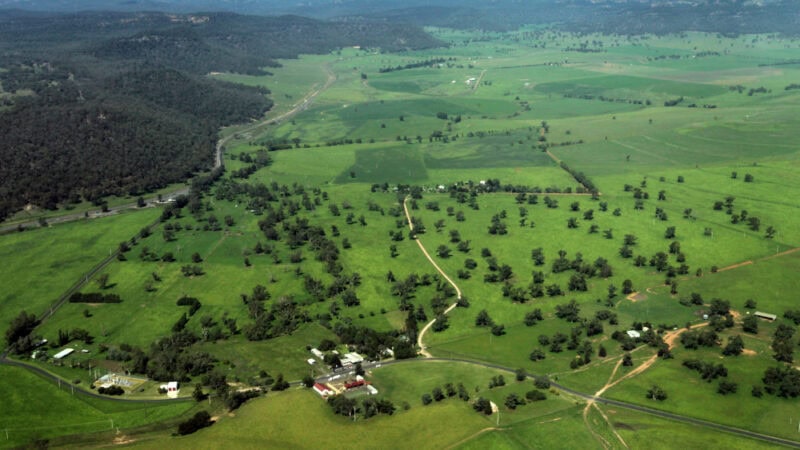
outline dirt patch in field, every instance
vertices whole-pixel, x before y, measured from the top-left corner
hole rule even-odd
[[[757,354],[757,352],[751,349],[743,349],[742,352],[743,355],[750,356],[756,356]]]
[[[122,434],[121,434],[117,436],[112,441],[114,445],[123,445],[130,444],[136,442],[136,439],[134,439],[126,435]]]
[[[648,297],[646,294],[638,292],[634,292],[626,297],[627,300],[634,302],[642,301],[647,299]]]

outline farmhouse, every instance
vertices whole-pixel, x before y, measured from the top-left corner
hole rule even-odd
[[[637,339],[641,337],[641,333],[639,331],[635,330],[629,330],[626,332],[628,336],[634,339]]]
[[[179,383],[176,381],[172,381],[165,384],[163,384],[159,387],[168,393],[170,392],[174,392],[179,390]]]
[[[318,393],[321,397],[326,398],[326,397],[334,394],[334,390],[333,392],[327,385],[319,383],[315,383],[313,387],[313,390]]]

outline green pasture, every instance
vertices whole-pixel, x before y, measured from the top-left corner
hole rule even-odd
[[[160,214],[158,209],[147,209],[98,219],[86,220],[0,236],[0,258],[7,263],[0,277],[0,282],[5,288],[0,297],[0,314],[7,319],[0,322],[0,330],[5,331],[9,321],[23,310],[39,316],[65,291],[118,246],[120,242],[126,241],[137,234],[140,229],[150,224]]]
[[[68,382],[60,388],[47,379],[47,381],[24,369],[14,367],[0,366],[3,382],[0,388],[4,401],[4,407],[0,413],[0,428],[7,432],[0,441],[0,447],[11,447],[25,444],[35,439],[46,439],[64,435],[94,433],[118,428],[123,430],[168,420],[185,413],[193,407],[193,403],[181,402],[172,402],[140,404],[90,398],[71,393]]]
[[[139,241],[127,255],[127,261],[116,261],[103,271],[109,278],[109,285],[103,292],[118,294],[123,299],[122,303],[95,305],[68,303],[49,321],[40,328],[42,335],[54,341],[58,331],[79,327],[88,330],[95,339],[89,359],[96,359],[99,344],[117,345],[125,343],[145,348],[173,325],[186,310],[174,304],[180,297],[191,296],[199,299],[202,306],[186,327],[200,334],[200,318],[208,316],[218,325],[225,316],[235,319],[240,328],[250,321],[240,295],[248,295],[256,285],[264,285],[272,296],[265,306],[287,294],[306,307],[311,317],[328,312],[331,301],[319,302],[310,298],[303,288],[303,276],[308,274],[329,284],[332,280],[308,248],[300,249],[303,263],[291,263],[290,250],[280,243],[271,255],[259,255],[251,252],[257,241],[266,242],[256,227],[257,218],[242,205],[213,199],[213,214],[219,217],[231,215],[236,223],[220,231],[205,231],[201,228],[207,224],[207,215],[201,221],[189,215],[170,220],[169,225],[181,224],[181,231],[175,231],[175,241],[166,242],[162,236],[163,225],[152,235]],[[355,184],[332,188],[329,202],[341,205],[349,201],[357,214],[365,216],[366,226],[356,223],[347,225],[344,215],[335,218],[324,203],[306,216],[329,231],[335,224],[341,233],[336,242],[350,241],[351,248],[341,250],[347,273],[360,273],[363,281],[357,291],[362,305],[344,308],[342,313],[352,318],[355,323],[386,331],[401,328],[405,315],[397,311],[397,300],[390,293],[391,284],[385,280],[385,274],[392,269],[399,279],[413,271],[419,274],[434,272],[410,241],[399,242],[399,255],[388,264],[388,232],[397,228],[396,218],[378,211],[367,211],[367,201],[373,201],[385,210],[398,206],[393,195],[372,195],[364,185]],[[332,337],[331,333],[315,324],[309,324],[290,337],[249,344],[241,337],[201,346],[221,360],[232,362],[238,373],[244,376],[265,368],[298,378],[307,372],[307,345],[315,346],[324,338]],[[196,252],[201,255],[204,275],[185,277],[180,270],[183,265],[192,264],[191,255]],[[172,251],[176,262],[143,261],[140,256],[146,250],[159,256]],[[419,295],[432,296],[434,287],[420,287]],[[91,282],[84,288],[84,292],[98,292],[98,286]],[[245,257],[250,261],[250,267],[244,264]]]
[[[634,321],[681,325],[698,317],[696,309],[679,306],[677,299],[692,292],[712,292],[695,286],[724,274],[711,274],[712,265],[721,268],[752,259],[764,258],[792,247],[763,237],[741,225],[730,225],[724,212],[711,211],[712,199],[701,201],[676,194],[666,202],[648,201],[645,211],[635,211],[631,206],[632,198],[601,197],[601,201],[609,201],[608,212],[599,212],[597,201],[575,196],[554,197],[559,201],[559,209],[549,209],[542,205],[523,205],[528,211],[528,220],[536,222],[534,228],[518,226],[519,208],[511,196],[496,195],[479,197],[480,211],[473,211],[444,196],[426,196],[413,214],[422,218],[429,231],[418,237],[432,253],[441,245],[449,246],[453,254],[448,258],[435,257],[444,270],[452,276],[464,267],[464,261],[470,257],[479,263],[468,280],[455,279],[472,305],[470,309],[457,309],[449,315],[450,328],[444,332],[426,334],[426,341],[434,353],[484,359],[514,366],[521,365],[546,373],[564,371],[573,355],[566,351],[536,363],[526,360],[530,351],[539,346],[535,338],[540,334],[552,335],[556,331],[568,333],[570,325],[557,319],[548,320],[530,328],[521,324],[525,313],[537,307],[550,314],[556,305],[575,297],[583,307],[582,316],[589,317],[597,310],[608,308],[604,305],[609,283],[620,287],[623,279],[631,279],[643,301],[632,303],[619,293],[612,310],[619,314],[620,326],[607,326],[606,333],[627,326]],[[648,266],[638,268],[618,254],[624,234],[632,234],[639,239],[633,254],[648,257],[657,251],[667,252],[668,241],[663,236],[666,226],[675,226],[680,244],[690,268],[689,274],[677,278],[679,295],[671,295],[664,283],[665,275]],[[516,304],[501,295],[502,283],[485,283],[482,276],[489,272],[480,253],[483,247],[489,248],[499,263],[510,265],[516,274],[510,281],[517,286],[527,287],[532,269],[546,272],[545,284],[559,283],[566,296],[534,298],[524,305]],[[548,268],[560,249],[567,251],[568,260],[580,251],[585,261],[591,262],[600,257],[608,258],[615,275],[607,280],[589,278],[589,292],[567,292],[566,285],[570,274],[550,274]],[[488,329],[474,326],[475,313],[485,307],[496,323],[505,325],[507,334],[500,337],[492,337]],[[491,216],[507,210],[508,236],[491,236],[487,232]],[[451,230],[458,230],[462,239],[472,241],[472,250],[466,254],[456,251],[448,236]],[[586,209],[595,209],[593,221],[580,220],[578,229],[566,229],[568,217],[581,218]],[[530,259],[530,250],[542,246],[547,260],[543,267],[535,267]],[[465,212],[466,222],[457,222],[444,211],[449,206]],[[683,219],[683,208],[694,206],[702,220]],[[663,207],[672,219],[664,221],[653,218],[655,206]],[[438,201],[441,210],[435,213],[423,207],[428,201]],[[446,221],[441,233],[431,231],[430,226],[438,220]],[[781,288],[783,302],[791,302],[791,288]],[[594,235],[586,233],[590,224],[597,224],[600,231]],[[750,209],[753,215],[777,209],[772,205],[765,209]],[[572,213],[569,205],[574,201],[579,202],[581,211]],[[601,233],[607,229],[613,230],[614,239],[606,239]],[[623,214],[615,217],[610,211],[619,206]],[[705,236],[703,229],[710,226],[714,236]],[[656,191],[662,184],[658,181],[649,181]],[[705,275],[699,279],[694,274],[699,267]],[[666,184],[668,191],[681,184]],[[555,234],[549,230],[566,230]]]
[[[659,361],[647,371],[613,387],[606,393],[608,397],[645,405],[656,408],[739,427],[763,433],[796,439],[797,422],[793,415],[796,401],[767,395],[759,399],[751,397],[751,388],[760,384],[765,369],[779,364],[771,359],[771,352],[761,340],[747,339],[744,347],[757,351],[756,355],[743,354],[737,357],[721,357],[720,348],[697,350],[685,350],[680,345],[673,351],[674,359]],[[738,392],[722,396],[716,392],[719,380],[708,382],[701,379],[698,373],[680,365],[685,359],[699,359],[706,362],[721,363],[728,369],[728,376],[723,379],[738,384]],[[662,402],[654,402],[646,397],[646,391],[654,384],[663,388],[669,397]],[[740,334],[740,329],[731,333]],[[734,409],[738,414],[730,414]]]
[[[697,279],[688,280],[683,284],[688,292],[706,292],[716,297],[731,301],[731,307],[745,314],[744,303],[749,299],[753,299],[757,304],[758,310],[782,316],[785,311],[797,309],[796,294],[800,288],[800,281],[795,277],[786,274],[796,272],[800,266],[800,253],[795,253],[780,255],[757,260],[750,264]]]
[[[498,449],[543,448],[564,449],[572,449],[578,447],[586,448],[599,447],[600,445],[589,431],[583,421],[581,405],[573,407],[558,413],[537,418],[506,428],[488,430],[459,445],[458,449],[483,449],[487,448]]]
[[[526,392],[535,389],[532,380],[516,381],[513,373],[505,372],[464,363],[440,362],[428,362],[416,361],[372,370],[370,379],[381,395],[397,403],[407,402],[414,407],[428,408],[421,401],[421,396],[437,387],[444,389],[445,383],[451,383],[455,386],[462,382],[472,399],[483,397],[497,404],[500,411],[499,426],[512,426],[539,418],[561,413],[575,405],[571,400],[563,396],[547,392],[547,400],[529,403],[514,410],[507,409],[503,403],[509,394],[514,393],[524,398]],[[488,384],[492,378],[501,375],[506,381],[506,386],[489,388]],[[464,403],[457,397],[443,399],[440,403]],[[496,426],[499,420],[495,416],[490,419]]]
[[[274,142],[298,142],[297,148],[272,152],[272,164],[238,183],[287,185],[287,192],[271,205],[287,211],[289,202],[301,203],[300,187],[318,204],[300,210],[286,222],[302,219],[322,228],[338,246],[344,274],[359,273],[358,306],[342,307],[338,319],[382,331],[403,330],[406,316],[387,278],[437,274],[408,234],[394,184],[417,184],[426,188],[412,213],[428,230],[417,237],[438,264],[458,285],[471,305],[448,314],[449,329],[425,334],[423,343],[435,356],[464,358],[547,374],[565,385],[590,393],[603,387],[623,352],[610,335],[644,321],[671,327],[700,322],[705,306],[682,307],[678,300],[694,292],[730,300],[733,309],[742,314],[745,299],[756,299],[759,310],[779,314],[794,308],[800,253],[785,253],[800,246],[797,107],[800,93],[782,90],[799,74],[796,66],[761,66],[794,57],[796,43],[764,36],[726,38],[697,33],[675,36],[623,36],[492,33],[492,41],[472,41],[472,33],[437,29],[436,34],[454,43],[450,48],[394,55],[356,49],[286,61],[269,76],[213,75],[223,80],[268,87],[277,105],[270,115],[288,111],[312,90],[323,86],[330,68],[337,80],[309,106],[291,119],[234,138],[227,144],[226,167],[232,171],[245,166],[235,156]],[[261,284],[271,295],[265,306],[290,295],[311,318],[291,335],[253,343],[239,335],[197,347],[216,356],[230,379],[246,383],[261,370],[295,380],[307,374],[321,375],[325,368],[308,366],[308,347],[335,336],[318,322],[340,298],[314,299],[304,289],[305,274],[329,284],[334,280],[310,248],[266,241],[250,199],[241,193],[226,201],[222,183],[217,191],[203,196],[204,210],[168,220],[176,239],[165,241],[162,226],[105,269],[110,284],[103,292],[120,294],[122,304],[66,304],[36,332],[54,341],[59,330],[85,328],[96,338],[87,355],[74,357],[103,363],[98,344],[131,344],[145,348],[168,332],[185,310],[174,303],[185,294],[203,303],[186,328],[201,333],[201,318],[235,317],[239,328],[251,322],[242,297]],[[523,394],[534,386],[504,373],[508,386],[489,390],[487,383],[498,371],[465,364],[412,362],[374,369],[371,378],[383,396],[411,409],[364,421],[335,416],[315,394],[295,388],[256,400],[193,436],[140,441],[139,445],[215,448],[235,442],[237,447],[342,448],[355,435],[361,447],[492,448],[600,446],[602,438],[617,446],[616,430],[630,447],[672,445],[667,437],[682,429],[678,444],[694,447],[707,440],[741,448],[760,448],[760,444],[685,425],[605,407],[611,426],[595,409],[583,420],[581,402],[548,392],[548,400],[510,411],[502,406],[498,431],[497,418],[477,415],[468,404],[454,398],[423,407],[420,396],[447,382],[464,383],[473,398],[482,395],[500,404],[510,392]],[[675,348],[675,356],[608,390],[609,397],[794,439],[797,425],[788,422],[794,402],[768,397],[753,399],[749,391],[773,362],[769,343],[776,324],[763,324],[758,335],[743,337],[754,354],[723,358],[718,349],[693,351]],[[0,299],[0,312],[10,317],[23,308],[39,313],[84,272],[156,217],[156,209],[0,237],[0,257],[13,263],[0,279],[8,287]],[[477,211],[436,189],[459,182],[498,179],[504,184],[575,191],[579,185],[554,159],[586,174],[599,188],[601,195],[549,194],[559,207],[547,208],[540,192],[537,204],[517,203],[512,193],[479,194]],[[575,351],[551,352],[537,341],[540,335],[567,334],[576,325],[555,317],[555,306],[576,300],[585,319],[606,308],[618,316],[618,325],[603,322],[603,333],[587,338],[595,350],[590,364],[570,370]],[[527,290],[534,270],[545,272],[545,286],[557,283],[565,294],[515,303],[502,295],[503,283],[483,282],[489,271],[482,249],[513,270],[510,284]],[[671,294],[664,274],[619,255],[626,234],[637,236],[632,254],[648,258],[678,241],[690,270],[676,278],[678,294]],[[610,278],[589,277],[587,292],[566,290],[573,271],[551,274],[551,265],[561,249],[570,261],[580,253],[586,264],[605,257],[614,270]],[[680,363],[693,357],[725,363],[740,392],[725,397]],[[42,432],[42,437],[102,430],[109,414],[118,414],[128,428],[148,423],[148,419],[105,410],[86,413],[99,428]],[[379,69],[441,56],[456,58],[451,67],[411,69],[379,74]],[[409,301],[426,312],[418,328],[435,316],[431,301],[436,295],[435,284],[420,287]],[[483,308],[507,332],[500,337],[474,323]],[[653,383],[665,387],[670,398],[655,405],[643,395]],[[604,53],[581,53],[564,51],[587,41],[603,41]],[[204,275],[185,277],[180,271],[197,251]],[[731,220],[743,210],[762,221],[758,231]],[[507,235],[489,235],[492,216],[504,212]],[[69,379],[85,379],[87,370],[44,366]],[[157,255],[173,252],[176,262],[144,261],[140,256],[145,248]],[[544,320],[529,328],[522,320],[532,309],[541,308]],[[631,279],[639,301],[628,301],[620,290],[624,279]],[[637,366],[656,350],[642,346],[631,352]],[[648,193],[640,211],[626,184]],[[469,257],[478,263],[466,280],[456,277]],[[471,243],[469,252],[458,252],[449,232]],[[713,210],[713,204],[734,196],[732,212]],[[542,247],[546,264],[534,267],[530,250]],[[204,230],[212,214],[224,225],[220,231]],[[568,98],[563,95],[600,95],[622,101]],[[272,254],[254,254],[258,242],[274,245]],[[546,359],[533,363],[528,357],[535,348],[545,351]],[[369,185],[389,183],[389,193],[371,193]],[[662,104],[681,95],[687,100],[671,108]],[[772,91],[748,96],[746,90],[762,86]],[[436,255],[442,244],[452,251],[448,258]],[[674,240],[663,237],[670,226],[677,228]],[[100,288],[90,281],[82,292],[97,292]],[[602,359],[595,354],[602,343],[609,355]],[[736,83],[745,86],[744,94],[727,89]],[[152,421],[181,414],[170,409]],[[774,238],[764,237],[768,226],[777,229]],[[537,147],[546,141],[553,158]],[[446,211],[463,212],[463,223]],[[404,239],[394,242],[389,234],[398,231]],[[722,338],[742,332],[738,324]],[[619,290],[607,301],[610,284]],[[669,218],[655,218],[657,207]],[[621,367],[617,379],[633,369]],[[290,262],[298,250],[301,262]]]
[[[231,417],[223,417],[216,425],[193,436],[173,440],[180,447],[187,446],[203,448],[207,445],[213,447],[219,439],[227,439],[238,447],[246,448],[267,445],[283,446],[289,443],[300,448],[339,447],[332,439],[354,433],[359,434],[360,446],[367,448],[393,448],[401,435],[405,445],[470,448],[477,443],[486,441],[485,435],[497,437],[511,436],[508,448],[526,448],[525,440],[556,444],[554,431],[567,430],[574,434],[573,443],[590,443],[591,436],[583,425],[580,411],[572,400],[549,392],[547,400],[520,406],[513,412],[501,404],[511,391],[521,395],[534,388],[531,381],[516,382],[511,374],[460,363],[433,363],[413,362],[373,370],[369,377],[380,392],[380,396],[388,398],[399,408],[394,416],[352,421],[332,414],[322,400],[308,390],[292,390],[250,402]],[[487,417],[475,413],[469,404],[455,397],[425,406],[420,402],[420,396],[437,386],[442,387],[447,382],[464,383],[472,397],[485,396],[500,406],[499,429],[486,434],[480,430],[498,426],[497,414]],[[490,390],[487,385],[491,377],[504,374],[508,385]],[[309,435],[306,428],[291,424],[314,423],[325,428],[329,432]],[[150,447],[156,442],[143,441],[137,446]],[[272,420],[264,421],[263,414],[267,411]],[[406,401],[411,408],[404,410],[401,406]],[[446,424],[431,427],[431,423]]]
[[[369,74],[369,85],[376,89],[409,94],[425,94],[435,96],[467,95],[472,92],[472,87],[467,81],[473,78],[477,79],[480,75],[481,68],[440,68],[432,69],[428,68],[410,69],[380,74]],[[456,63],[464,64],[464,61],[457,61]]]
[[[166,438],[172,448],[217,448],[234,444],[238,448],[286,447],[315,449],[322,448],[340,448],[350,446],[350,439],[357,439],[361,448],[385,449],[394,447],[401,441],[403,446],[444,448],[467,438],[482,428],[490,426],[490,422],[474,412],[467,403],[452,400],[425,407],[415,405],[408,411],[399,410],[394,416],[380,416],[365,420],[353,421],[346,417],[336,416],[319,396],[311,390],[293,389],[285,392],[270,394],[265,398],[252,401],[240,408],[234,416],[222,418],[213,426],[189,436],[177,438]],[[162,438],[150,441],[144,441],[133,446],[140,448],[163,448],[166,441]],[[445,423],[449,426],[431,426],[431,423]],[[325,430],[318,433],[312,430]]]
[[[716,96],[727,91],[723,88],[718,86],[698,84],[683,83],[670,81],[618,75],[583,78],[575,82],[568,81],[539,84],[535,89],[546,94],[557,94],[574,96],[593,95],[603,95],[607,97],[626,98],[632,95],[652,95],[662,98],[666,96],[681,96],[700,99]]]
[[[749,449],[764,449],[775,448],[775,445],[756,440],[752,440],[722,432],[713,431],[705,428],[672,421],[645,414],[612,407],[601,406],[613,424],[615,429],[630,448],[672,449],[677,448],[701,448],[713,442],[713,445],[726,448]]]
[[[591,132],[600,133],[600,138],[596,140],[586,139],[586,144],[554,149],[551,151],[572,166],[599,177],[612,174],[631,173],[643,175],[668,168],[689,170],[694,169],[705,169],[726,163],[740,165],[779,160],[796,161],[797,148],[792,144],[797,132],[790,122],[771,123],[789,110],[784,108],[774,112],[763,109],[757,110],[759,114],[748,117],[744,110],[739,118],[729,112],[726,118],[706,110],[664,110],[649,117],[641,114],[602,119],[598,118],[587,121],[581,126],[571,119],[555,123],[555,127],[573,130],[573,134],[582,137]],[[761,132],[766,132],[775,140],[766,140]],[[685,123],[686,116],[696,120],[692,124]]]
[[[508,264],[515,269],[519,281],[527,283],[530,271],[535,269],[530,259],[530,250],[542,246],[547,259],[545,265],[537,270],[547,270],[560,249],[566,250],[569,257],[580,251],[586,261],[592,262],[599,257],[607,258],[616,272],[608,284],[626,278],[634,279],[634,286],[641,288],[663,284],[663,275],[650,273],[651,269],[635,269],[631,260],[620,257],[618,251],[626,234],[633,234],[639,241],[633,252],[648,257],[657,251],[665,251],[671,240],[664,239],[664,230],[669,226],[676,226],[676,240],[680,242],[690,267],[702,267],[706,273],[713,264],[722,267],[754,257],[763,257],[774,253],[775,243],[743,226],[724,228],[713,227],[714,236],[704,236],[705,224],[682,217],[684,208],[695,205],[677,196],[665,202],[647,200],[645,211],[637,211],[632,207],[633,198],[603,197],[597,202],[585,196],[553,196],[559,203],[558,209],[551,209],[542,204],[546,194],[539,194],[539,205],[516,204],[512,195],[497,194],[478,197],[481,210],[475,211],[450,199],[444,195],[430,195],[418,202],[420,209],[412,213],[422,218],[429,231],[419,237],[432,252],[440,245],[448,245],[453,251],[452,256],[440,262],[447,272],[453,273],[462,268],[465,258],[475,259],[478,263],[477,276],[465,281],[465,291],[478,290],[473,296],[485,293],[481,275],[486,272],[480,257],[481,248],[488,247],[499,262]],[[506,210],[508,234],[504,236],[491,235],[487,232],[492,216]],[[458,230],[462,240],[471,240],[473,249],[467,254],[455,251],[455,244],[449,242],[450,230]],[[713,199],[693,209],[716,221],[724,220],[711,214]],[[445,212],[447,207],[463,211],[466,221],[458,222]],[[665,208],[670,218],[666,221],[655,219],[653,213],[656,207]],[[527,209],[526,226],[519,226],[519,207]],[[444,219],[443,232],[430,232],[431,224]],[[431,201],[439,202],[440,212],[434,212],[424,208],[425,204]],[[567,220],[572,217],[577,219],[578,228],[567,229]],[[594,211],[594,220],[584,220],[583,215],[589,209]],[[603,212],[598,208],[601,201],[608,202],[608,211]],[[602,233],[610,228],[614,237],[608,240]],[[599,226],[597,234],[589,234],[591,224]],[[551,274],[552,279],[564,283],[564,276]],[[578,202],[580,211],[571,211],[570,204]],[[619,207],[622,213],[616,217],[611,211]],[[715,248],[715,252],[703,252],[710,244]],[[608,283],[600,283],[598,287],[603,290]],[[520,249],[520,242],[526,242],[526,246]],[[734,241],[740,248],[731,248]],[[565,230],[556,234],[550,230]],[[650,182],[658,188],[658,181]],[[761,213],[751,209],[753,215]]]
[[[315,117],[315,121],[302,121],[286,122],[273,128],[266,140],[289,140],[297,138],[306,144],[315,145],[343,139],[360,140],[365,143],[395,140],[397,136],[408,137],[416,140],[416,136],[420,136],[427,140],[432,133],[446,128],[447,121],[436,118],[437,112],[443,112],[452,117],[460,116],[468,118],[481,115],[510,116],[521,108],[513,102],[504,100],[475,98],[436,98],[388,99],[354,104],[352,100],[345,100],[328,103],[319,102],[300,115],[300,117],[308,115]],[[324,97],[332,92],[332,88],[320,97]]]
[[[315,55],[301,55],[298,59],[279,60],[281,67],[264,69],[271,74],[258,76],[228,73],[212,74],[213,78],[229,82],[261,87],[265,87],[273,93],[269,96],[275,103],[269,115],[278,115],[289,110],[301,101],[309,91],[324,84],[327,77],[324,67],[328,61],[328,57]]]
[[[303,326],[292,335],[278,337],[272,340],[256,342],[249,342],[240,335],[227,340],[202,344],[199,349],[215,355],[232,369],[243,382],[249,381],[248,376],[255,378],[263,369],[274,377],[281,373],[289,380],[298,380],[309,373],[315,376],[325,372],[325,368],[316,366],[311,367],[306,360],[314,356],[307,350],[307,346],[315,347],[324,339],[335,339],[335,335],[318,324],[311,323]]]
[[[544,188],[554,186],[559,188],[572,187],[575,183],[568,174],[554,168],[555,164],[546,154],[523,145],[517,145],[509,139],[488,137],[484,139],[474,138],[465,138],[467,142],[446,144],[413,143],[356,150],[354,164],[342,172],[335,181],[339,183],[355,182],[360,183],[430,183],[436,185],[471,180],[476,181],[500,176],[494,170],[499,169],[509,175],[509,179],[503,178],[505,182],[533,183]]]
[[[358,146],[337,146],[335,147],[326,147],[289,150],[271,153],[274,161],[268,170],[263,170],[253,175],[252,180],[268,184],[274,181],[283,184],[300,183],[307,186],[323,186],[330,183],[355,162],[355,153]]]

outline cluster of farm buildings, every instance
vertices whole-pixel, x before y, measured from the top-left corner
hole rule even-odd
[[[356,375],[354,379],[343,375],[335,375],[326,383],[322,383],[318,382],[314,384],[313,389],[317,394],[326,399],[331,396],[347,393],[364,392],[369,395],[375,395],[379,391],[360,375]],[[350,371],[358,364],[363,363],[364,359],[359,353],[352,352],[341,355],[335,350],[330,353],[337,355],[341,364],[341,368],[334,369],[340,371]],[[316,364],[316,360],[324,361],[325,356],[323,352],[316,348],[312,348],[310,351],[315,357],[308,360],[309,364]]]

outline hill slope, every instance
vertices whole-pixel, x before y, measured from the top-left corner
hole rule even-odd
[[[292,58],[301,53],[320,53],[351,45],[397,50],[436,46],[440,43],[416,27],[385,24],[333,23],[298,17],[254,17],[225,13],[182,15],[155,13],[83,13],[72,16],[18,12],[0,13],[0,82],[5,93],[0,111],[0,132],[4,137],[0,145],[0,221],[29,203],[47,208],[84,199],[96,201],[107,195],[137,194],[183,180],[212,166],[218,127],[259,117],[273,105],[266,90],[209,80],[205,75],[210,72],[264,73],[264,67],[277,66],[276,58]]]

